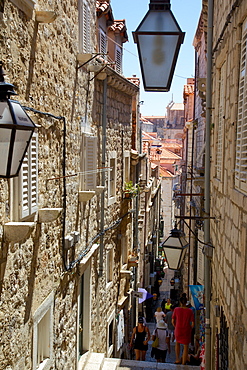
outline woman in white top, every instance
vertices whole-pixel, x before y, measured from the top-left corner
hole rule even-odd
[[[156,319],[156,323],[160,322],[159,321],[164,319],[166,315],[165,314],[162,310],[162,308],[160,307],[158,307],[154,315],[154,316]]]

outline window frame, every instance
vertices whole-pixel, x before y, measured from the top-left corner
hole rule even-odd
[[[123,184],[130,181],[130,151],[124,151],[123,156]]]
[[[95,190],[97,185],[97,136],[83,134],[82,139],[81,162],[81,168],[80,185],[80,189],[85,191],[90,190]]]
[[[54,292],[51,292],[48,296],[35,312],[33,318],[33,370],[48,370],[52,367],[53,363],[53,340],[54,336],[53,329],[54,316],[53,318],[54,304]],[[38,335],[39,325],[42,320],[49,313],[49,326],[48,330],[49,342],[48,346],[49,350],[49,358],[47,358],[43,361],[38,364],[38,355],[39,337]]]
[[[107,59],[107,55],[108,45],[108,39],[106,31],[101,27],[99,27],[99,53],[101,54],[105,54],[101,56],[103,59]]]
[[[111,151],[113,152],[109,152],[108,165],[108,206],[112,205],[116,200],[116,187],[117,167],[117,152],[115,151]],[[111,168],[112,162],[114,162],[114,165],[112,169]]]
[[[82,53],[90,53],[92,52],[91,33],[91,27],[92,19],[90,7],[88,0],[79,0],[79,52]]]
[[[117,73],[122,74],[122,59],[123,55],[122,48],[118,45],[116,45],[115,52],[115,64],[116,62],[115,67],[116,65],[115,69]]]
[[[241,52],[240,56],[239,79],[238,104],[237,119],[236,141],[235,166],[235,187],[239,190],[243,192],[247,193],[247,152],[246,154],[247,146],[247,109],[243,107],[246,105],[244,102],[247,98],[247,17],[242,26]],[[245,156],[242,155],[245,151]],[[244,176],[241,175],[244,174]]]
[[[113,310],[110,315],[107,321],[107,357],[110,358],[112,356],[114,347],[114,342],[115,324],[114,326],[115,320],[114,321],[115,314],[115,310]],[[109,344],[110,336],[110,330],[112,324],[112,332],[111,334],[112,338],[112,342],[113,343]]]
[[[218,180],[222,181],[223,177],[224,150],[224,120],[223,116],[225,115],[225,104],[226,82],[226,71],[227,65],[225,60],[219,69],[218,84],[218,89],[219,93],[218,98],[218,107],[217,120],[216,141],[215,169],[215,175]]]
[[[38,209],[38,135],[35,131],[33,134],[26,154],[18,177],[13,182],[14,186],[13,191],[13,209],[14,219],[22,220],[31,217]],[[35,191],[33,190],[35,187]],[[15,195],[18,194],[18,196]]]
[[[111,245],[111,248],[106,251],[106,282],[107,288],[110,288],[112,286],[113,282],[113,262],[114,256],[113,252],[113,248]]]

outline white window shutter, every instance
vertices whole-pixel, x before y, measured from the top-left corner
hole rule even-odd
[[[99,34],[100,40],[100,46],[99,44],[100,53],[105,54],[107,53],[107,36],[105,32],[104,33],[103,29],[100,29],[100,36]],[[106,58],[106,56],[103,57]]]
[[[240,77],[239,82],[238,110],[237,134],[236,153],[236,170],[235,174],[236,186],[241,190],[247,192],[247,105],[246,101],[247,97],[247,19],[243,25],[242,41],[241,52]]]
[[[79,17],[79,38],[80,48],[82,53],[90,53],[91,51],[90,36],[91,28],[91,24],[90,9],[88,4],[86,0],[80,0]]]
[[[30,212],[31,214],[37,211],[38,207],[38,135],[34,133],[30,145],[30,165],[29,163],[30,169]]]
[[[38,207],[38,138],[37,133],[34,133],[31,139],[28,150],[24,159],[22,167],[21,176],[21,212],[20,217],[24,218],[28,216],[37,211]]]
[[[29,214],[29,205],[28,198],[29,200],[28,191],[29,187],[28,172],[28,163],[29,153],[27,152],[24,159],[22,166],[22,177],[21,202],[21,218],[27,217]]]
[[[224,134],[224,120],[223,116],[225,115],[225,104],[226,78],[226,63],[225,61],[221,68],[220,72],[219,85],[219,104],[218,119],[217,136],[216,157],[216,177],[220,180],[222,180],[222,174],[223,156],[223,152],[224,140],[223,142]]]
[[[122,51],[120,47],[118,46],[116,46],[115,62],[116,64],[116,71],[121,74],[122,72]]]
[[[91,136],[85,136],[85,152],[84,150],[85,158],[85,176],[84,174],[85,181],[85,185],[86,189],[84,190],[95,189],[96,187],[97,166],[97,137]]]

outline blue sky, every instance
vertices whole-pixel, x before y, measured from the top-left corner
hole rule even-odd
[[[171,0],[171,9],[182,30],[186,32],[184,42],[181,47],[170,91],[165,93],[161,92],[145,92],[141,81],[141,93],[140,100],[145,102],[141,107],[141,113],[144,115],[165,115],[166,111],[166,107],[173,98],[174,103],[183,103],[183,87],[186,82],[186,78],[194,77],[194,49],[192,45],[201,10],[202,0]],[[132,31],[135,31],[141,21],[147,12],[149,7],[149,0],[111,0],[114,18],[126,20],[129,41],[124,44],[123,72],[126,78],[136,74],[141,80],[141,75],[137,53],[137,48],[133,41]]]

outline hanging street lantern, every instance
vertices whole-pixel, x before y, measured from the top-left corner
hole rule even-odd
[[[172,80],[177,60],[180,47],[183,42],[185,33],[182,31],[170,9],[170,0],[150,0],[149,10],[134,33],[133,31],[134,42],[138,44],[137,45],[141,69],[144,88],[145,91],[161,91],[166,92],[170,90]]]
[[[172,269],[177,270],[180,268],[184,258],[187,248],[190,244],[186,241],[184,233],[175,226],[175,228],[170,232],[170,236],[161,244],[163,248],[165,254],[169,269]]]
[[[5,178],[17,177],[19,172],[27,150],[33,133],[36,126],[23,109],[19,102],[10,99],[10,95],[18,95],[13,91],[14,86],[12,84],[4,82],[4,72],[2,68],[2,62],[0,62],[0,159],[0,177]]]

